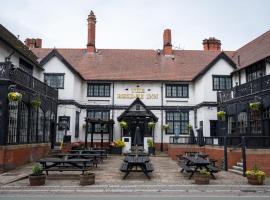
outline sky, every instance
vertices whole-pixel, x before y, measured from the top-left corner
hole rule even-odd
[[[223,50],[235,50],[262,34],[270,29],[270,15],[269,10],[270,4],[270,0],[0,0],[0,23],[23,41],[27,38],[42,38],[44,48],[85,48],[87,43],[87,17],[92,9],[97,17],[96,32],[96,48],[101,49],[162,49],[162,37],[164,29],[169,28],[172,30],[172,43],[175,48],[186,49],[202,49],[202,40],[209,37],[215,37],[221,40]]]

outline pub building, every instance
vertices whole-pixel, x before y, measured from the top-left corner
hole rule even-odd
[[[225,51],[221,49],[221,41],[213,37],[202,40],[202,50],[173,50],[171,30],[166,28],[163,34],[162,49],[98,49],[95,42],[96,30],[96,15],[91,11],[87,18],[88,26],[88,34],[86,48],[42,48],[42,40],[31,38],[25,39],[25,44],[28,48],[14,48],[24,44],[12,36],[17,42],[9,53],[2,52],[9,43],[1,41],[0,62],[7,64],[12,62],[18,72],[29,70],[24,63],[31,63],[30,80],[42,80],[38,83],[47,89],[38,93],[33,87],[24,89],[25,83],[19,85],[18,81],[26,80],[12,78],[7,82],[16,85],[15,89],[23,93],[26,102],[30,101],[32,95],[42,97],[42,103],[36,114],[35,121],[29,120],[27,124],[27,143],[34,145],[39,142],[39,133],[44,133],[42,142],[47,142],[48,119],[47,110],[51,111],[50,120],[51,130],[49,140],[53,147],[61,143],[65,134],[71,137],[71,143],[80,143],[97,147],[107,147],[113,140],[122,139],[126,144],[124,151],[128,151],[132,146],[137,145],[143,146],[147,151],[147,139],[153,139],[156,150],[167,151],[173,137],[182,138],[188,138],[191,127],[196,135],[200,131],[204,137],[212,137],[228,135],[241,136],[246,135],[269,136],[269,85],[268,77],[270,73],[269,57],[270,53],[270,31],[267,32],[235,51]],[[9,139],[9,134],[16,135],[16,144],[20,144],[23,128],[24,116],[29,118],[33,115],[31,109],[25,115],[20,109],[14,113],[7,99],[9,89],[8,85],[3,84],[3,70],[0,71],[1,87],[5,87],[5,95],[1,94],[1,117],[6,116],[9,121],[1,121],[0,139],[2,148],[10,148]],[[18,115],[18,122],[12,122],[16,129],[9,124],[13,115]],[[35,141],[31,141],[32,126],[36,131]],[[225,114],[223,120],[218,119],[217,114],[220,110]],[[119,124],[123,121],[127,123],[127,128],[122,130]],[[23,58],[17,59],[17,50],[19,56],[26,54]],[[251,110],[256,104],[261,109]],[[154,127],[149,128],[149,122],[155,123]],[[32,62],[24,62],[30,56]],[[139,130],[139,135],[135,134],[135,129]],[[15,53],[9,56],[14,49]],[[45,82],[49,86],[43,86]]]
[[[0,172],[12,169],[19,165],[38,159],[46,155],[53,145],[52,141],[54,141],[53,136],[55,135],[56,125],[57,107],[58,91],[42,82],[44,69],[38,62],[37,58],[29,48],[22,43],[19,39],[0,24]],[[41,40],[36,38],[35,43],[37,47],[41,46]]]

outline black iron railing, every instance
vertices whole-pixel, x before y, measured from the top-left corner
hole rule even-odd
[[[58,91],[55,89],[49,86],[45,83],[41,81],[19,68],[14,68],[14,66],[9,62],[0,63],[0,78],[3,79],[11,81],[11,82],[17,84],[22,85],[22,86],[35,91],[45,96],[47,96],[51,98],[56,99],[58,98]]]
[[[224,102],[237,98],[253,94],[264,91],[270,89],[270,75],[267,75],[262,77],[244,84],[242,84],[238,86],[236,86],[228,90],[222,91],[217,93],[217,98],[218,102]]]

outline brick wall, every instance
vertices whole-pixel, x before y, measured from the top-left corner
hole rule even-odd
[[[6,171],[9,170],[14,169],[19,166],[29,162],[35,161],[47,155],[50,149],[50,144],[46,143],[42,144],[30,144],[16,145],[0,146],[0,172]]]
[[[181,145],[169,144],[168,147],[168,153],[171,158],[175,160],[176,159],[176,155],[180,154],[184,154],[184,152],[192,151],[197,152],[203,152],[209,155],[209,157],[217,160],[219,165],[221,165],[222,161],[224,158],[224,148],[222,147],[207,146],[201,147],[201,148],[196,145]],[[251,169],[255,163],[264,171],[265,171],[268,176],[270,176],[270,150],[263,150],[261,149],[253,150],[250,149],[246,151],[247,165],[247,169]],[[228,158],[228,168],[230,168],[242,159],[241,150],[242,149],[237,149],[232,151],[229,147],[227,152]]]

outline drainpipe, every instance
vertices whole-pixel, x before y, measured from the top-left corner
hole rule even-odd
[[[161,113],[161,146],[160,149],[162,153],[163,151],[163,84],[162,82],[161,89],[161,111],[160,109]]]

